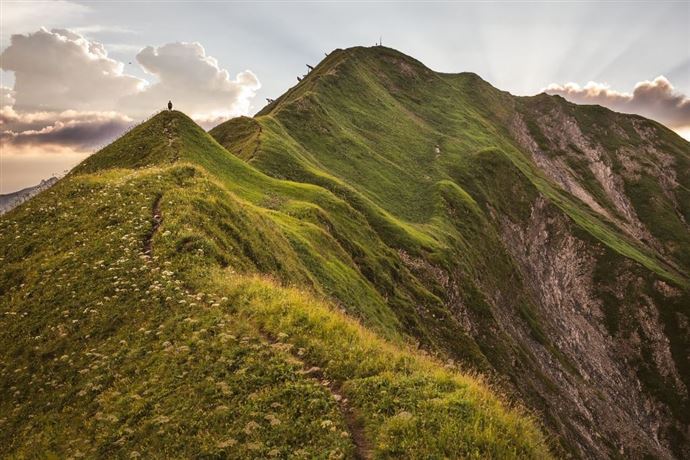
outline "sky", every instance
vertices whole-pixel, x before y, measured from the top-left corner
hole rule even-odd
[[[437,72],[475,72],[495,86],[517,95],[533,95],[545,90],[579,103],[597,103],[622,112],[637,113],[660,121],[690,140],[690,2],[638,1],[463,2],[265,1],[240,2],[220,1],[106,1],[98,2],[1,0],[0,5],[0,193],[10,193],[68,169],[136,123],[163,108],[169,99],[207,129],[233,116],[254,114],[263,107],[266,98],[276,98],[296,83],[296,76],[306,72],[305,64],[316,65],[330,50],[360,45],[371,46],[377,41],[413,56]]]

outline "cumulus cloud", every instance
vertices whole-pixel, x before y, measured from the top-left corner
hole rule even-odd
[[[11,37],[10,46],[5,49],[0,57],[2,70],[13,71],[15,76],[14,95],[15,99],[14,108],[19,111],[106,110],[114,110],[119,99],[128,95],[138,93],[144,89],[146,81],[123,73],[123,64],[108,57],[107,52],[101,43],[90,41],[75,32],[63,29],[54,29],[50,31],[42,28],[36,32],[25,35],[16,34]]]
[[[260,88],[260,83],[257,77],[249,70],[242,71],[232,78],[227,70],[221,68],[215,58],[208,56],[200,43],[190,43],[178,42],[156,47],[150,46],[142,49],[135,58],[146,72],[156,78],[157,82],[148,87],[141,94],[123,99],[123,106],[139,110],[149,110],[172,98],[177,107],[199,120],[228,117],[247,113],[256,90]]]
[[[180,109],[208,127],[230,117],[248,113],[252,99],[260,85],[258,78],[249,70],[238,73],[234,78],[198,43],[172,43],[157,47],[146,47],[137,54],[137,62],[151,78],[146,80],[125,73],[123,63],[109,57],[106,49],[101,43],[88,39],[73,30],[42,28],[33,33],[12,35],[9,46],[0,54],[0,69],[14,73],[14,88],[0,87],[0,138],[4,156],[28,155],[32,151],[84,154],[117,136],[133,123],[165,107],[169,98]]]
[[[248,113],[252,99],[260,85],[258,78],[249,70],[242,71],[232,78],[227,70],[221,67],[216,59],[208,55],[200,43],[171,43],[158,47],[147,46],[137,54],[136,59],[144,71],[152,77],[150,82],[125,73],[123,63],[110,58],[103,44],[88,39],[73,30],[61,29],[48,30],[41,28],[36,33],[12,35],[10,44],[0,57],[2,70],[14,72],[15,82],[11,95],[14,101],[12,105],[17,112],[36,112],[77,110],[102,112],[115,110],[137,118],[149,115],[172,99],[177,107],[202,120],[213,119]]]
[[[643,81],[636,84],[632,93],[620,92],[612,89],[606,84],[591,82],[582,87],[575,83],[559,84],[551,84],[544,90],[550,94],[558,94],[573,102],[583,104],[599,104],[620,112],[635,113],[654,119],[680,132],[686,132],[690,126],[690,98],[674,89],[673,85],[664,76],[660,76],[651,81]]]

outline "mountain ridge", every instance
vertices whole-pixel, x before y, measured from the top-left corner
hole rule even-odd
[[[251,273],[274,270],[277,258],[285,265],[294,257],[281,235],[258,207],[227,191],[223,182],[188,160],[203,161],[214,141],[186,116],[173,112],[160,114],[143,127],[163,130],[174,123],[182,145],[204,145],[199,151],[188,149],[172,164],[168,155],[157,155],[160,166],[114,167],[108,149],[76,169],[52,190],[9,214],[0,224],[4,247],[2,289],[4,318],[10,318],[0,336],[4,345],[2,391],[13,396],[3,402],[3,455],[162,456],[210,455],[217,456],[323,456],[369,458],[374,448],[378,455],[397,456],[402,448],[417,455],[547,455],[546,443],[527,415],[495,397],[480,380],[459,373],[455,366],[416,351],[399,336],[390,336],[387,343],[326,302],[327,298],[284,286],[291,278],[304,285],[299,266],[281,269],[283,282]],[[118,153],[126,144],[139,145],[141,130],[134,130],[112,147]],[[215,153],[238,168],[245,181],[247,167],[219,149]],[[221,225],[224,238],[213,238],[213,225]],[[255,172],[263,185],[280,183]],[[31,237],[15,235],[18,221]],[[83,233],[76,239],[72,232],[78,222]],[[49,229],[42,223],[49,220],[58,225]],[[388,391],[398,396],[381,398]],[[295,184],[298,194],[306,188]],[[34,243],[40,233],[43,244]]]
[[[80,164],[50,195],[42,195],[2,218],[4,307],[7,317],[50,310],[47,298],[31,301],[42,278],[30,267],[49,246],[37,236],[13,241],[18,221],[54,244],[59,235],[46,236],[36,213],[47,213],[71,228],[87,228],[70,210],[55,211],[60,196],[78,201],[77,214],[109,215],[106,228],[94,228],[94,240],[113,244],[107,232],[122,233],[129,251],[112,259],[151,277],[147,293],[167,292],[137,310],[138,321],[174,328],[166,315],[201,315],[206,333],[192,323],[166,338],[173,348],[136,338],[136,353],[149,353],[163,373],[167,366],[197,374],[207,372],[190,361],[166,361],[180,337],[206,354],[225,353],[217,338],[223,322],[248,331],[250,347],[238,342],[236,350],[280,350],[270,361],[287,381],[302,381],[302,372],[318,366],[318,378],[337,382],[338,397],[347,399],[362,424],[367,447],[345,438],[322,437],[298,417],[299,441],[324,442],[346,456],[545,456],[545,443],[527,417],[498,407],[482,383],[466,380],[448,387],[434,376],[446,361],[488,376],[492,388],[527,406],[553,440],[551,453],[581,457],[633,456],[682,457],[688,450],[688,434],[683,432],[690,376],[688,318],[687,220],[690,210],[682,205],[690,187],[689,144],[656,123],[595,108],[582,108],[555,97],[518,98],[497,90],[474,74],[439,74],[397,51],[378,47],[334,51],[299,83],[252,118],[232,119],[206,133],[180,112],[163,112]],[[210,452],[281,452],[288,442],[253,426],[281,426],[259,419],[242,402],[225,409],[248,425],[231,425],[232,440],[194,441],[189,448]],[[146,408],[136,416],[108,389],[111,415],[135,424],[121,444],[133,449],[145,441],[156,417],[175,418]],[[0,338],[10,349],[3,357],[5,367],[31,355],[16,348],[28,338],[22,315]],[[129,343],[137,331],[111,303],[113,310],[89,335],[104,327]],[[177,428],[188,432],[195,422],[181,413],[182,401],[153,392],[180,419]],[[498,436],[467,430],[466,410],[481,424],[496,416]],[[216,384],[239,382],[204,358]],[[2,382],[4,387],[26,388],[22,368],[12,364],[16,376]],[[125,293],[138,299],[143,286],[127,274]],[[219,404],[218,396],[193,383],[203,404]],[[403,350],[391,368],[376,348]],[[200,294],[213,300],[203,310],[185,310]],[[63,232],[59,241],[69,246],[94,245]],[[430,364],[401,365],[408,360],[420,364],[416,349],[435,355]],[[57,338],[38,348],[70,349],[70,341]],[[99,303],[89,293],[73,290],[82,306]],[[20,413],[50,415],[22,400]],[[316,399],[337,412],[335,397],[324,393]],[[31,452],[30,447],[12,439],[10,452]],[[99,268],[95,247],[81,257]],[[86,198],[94,187],[109,198],[104,201]],[[229,425],[219,414],[206,429]],[[51,323],[37,321],[31,333],[50,329]],[[338,331],[361,329],[344,343]],[[57,291],[53,303],[67,306],[68,299]],[[29,427],[13,417],[14,434]],[[120,286],[91,283],[95,292]],[[477,389],[462,397],[456,392],[465,385]],[[52,273],[63,260],[51,253]],[[531,434],[518,443],[515,428]],[[662,171],[644,155],[661,159]],[[84,383],[75,369],[64,374]],[[111,432],[102,425],[88,436]],[[662,210],[661,219],[649,215],[649,209]],[[106,436],[97,448],[112,449]],[[348,431],[343,413],[336,424]],[[288,309],[280,302],[286,296],[293,299]],[[374,361],[361,368],[368,352]]]
[[[568,221],[575,223],[576,239],[598,246],[602,243],[614,253],[641,264],[675,289],[687,290],[687,207],[688,143],[658,123],[592,106],[581,107],[554,96],[515,97],[497,90],[473,74],[442,74],[434,76],[416,61],[406,67],[398,61],[405,55],[376,48],[354,50],[355,57],[349,63],[337,55],[337,62],[320,73],[321,65],[288,92],[277,110],[271,105],[257,114],[264,140],[248,162],[269,174],[322,185],[343,197],[369,193],[364,197],[406,221],[408,217],[392,199],[387,201],[374,191],[383,184],[397,182],[395,177],[375,178],[365,183],[361,181],[362,171],[371,171],[373,176],[390,167],[390,159],[380,158],[381,147],[395,151],[377,140],[371,142],[371,133],[387,133],[407,149],[429,152],[396,174],[407,179],[388,190],[394,194],[424,180],[403,172],[435,164],[434,148],[439,146],[441,160],[452,145],[444,147],[443,142],[459,144],[463,150],[479,152],[480,163],[496,169],[505,157],[515,166],[499,166],[507,172],[514,167],[548,202],[566,214]],[[587,296],[588,302],[598,304],[608,333],[617,334],[623,295],[613,290]],[[288,132],[301,146],[301,152],[290,155],[264,147],[273,126],[276,133]],[[467,184],[474,173],[470,170],[449,178],[449,168],[437,175],[440,185],[448,179],[476,199],[484,195],[481,186]],[[647,169],[652,173],[643,180],[662,185],[646,195],[628,193],[640,187],[633,176]],[[658,169],[653,170],[635,150],[660,158],[659,164],[671,165],[678,162],[670,177]],[[460,106],[467,106],[449,136],[441,119]],[[443,86],[452,88],[463,96],[448,104],[449,91],[430,88],[426,80],[441,81]],[[506,235],[507,228],[500,237],[511,241],[507,247],[511,258],[524,259],[529,255],[516,253],[517,235]],[[684,338],[674,352],[683,376],[687,374],[687,361],[678,347],[688,347]],[[655,218],[646,211],[651,206],[667,211],[668,223]],[[420,128],[431,131],[424,146],[416,142]],[[347,147],[341,155],[333,139],[347,139]],[[493,195],[485,203],[501,200],[512,206],[512,198]],[[596,284],[591,277],[585,285],[598,285],[604,270],[596,268]],[[670,243],[657,242],[655,235],[673,235]],[[419,196],[434,196],[428,186],[419,188]],[[210,130],[222,142],[223,125]],[[530,264],[521,263],[520,271],[529,279]],[[455,169],[469,155],[461,155],[449,166]],[[494,192],[510,182],[508,176],[494,186]],[[399,195],[399,202],[414,203],[416,198]],[[383,233],[396,246],[405,246],[394,236]],[[529,296],[552,297],[548,292],[532,292]],[[357,186],[357,190],[343,190],[342,182]],[[492,132],[488,143],[481,142],[482,133]],[[455,133],[463,133],[469,141],[457,140]],[[682,310],[685,300],[670,302]],[[510,215],[512,210],[505,207],[496,213]],[[401,115],[411,121],[396,126]],[[406,158],[400,155],[391,158],[404,164]],[[658,200],[658,206],[644,201],[649,197]],[[435,112],[428,107],[435,104],[444,110]],[[568,300],[574,307],[581,303],[577,298]],[[676,387],[684,395],[686,383]],[[559,275],[578,278],[577,272]],[[317,83],[309,81],[316,71]],[[422,199],[419,206],[431,209]],[[541,284],[543,280],[533,279],[531,284]],[[336,78],[332,66],[336,66],[339,72]],[[225,124],[232,131],[233,120]],[[482,169],[489,177],[494,171]],[[347,105],[356,99],[356,108]],[[636,310],[629,305],[627,315]],[[387,107],[396,109],[387,115]],[[232,151],[233,143],[224,144]],[[405,133],[415,133],[412,140]],[[552,125],[548,133],[541,130]],[[522,313],[528,319],[534,315]]]

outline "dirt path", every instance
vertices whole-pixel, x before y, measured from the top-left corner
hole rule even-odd
[[[155,234],[159,228],[162,222],[162,215],[161,211],[160,206],[162,195],[158,195],[156,198],[152,207],[152,227],[146,237],[144,241],[144,253],[150,257],[152,256],[153,248],[152,241]]]
[[[305,362],[297,358],[303,365],[303,374],[307,375],[316,380],[329,391],[331,395],[338,405],[352,439],[355,446],[355,458],[358,460],[367,460],[372,458],[372,448],[365,435],[365,430],[361,419],[358,415],[355,408],[350,405],[348,399],[343,397],[341,387],[339,383],[327,379],[323,374],[320,368],[314,366],[307,368],[308,366]]]
[[[301,374],[310,378],[328,390],[334,400],[337,404],[343,417],[348,431],[355,447],[355,459],[360,460],[368,460],[372,458],[373,448],[366,436],[363,422],[357,411],[342,394],[341,383],[330,380],[325,376],[321,368],[308,364],[302,357],[295,354],[289,344],[275,340],[270,337],[266,337],[270,343],[289,353],[291,357],[302,366]]]
[[[172,119],[164,126],[163,132],[167,139],[167,146],[172,150],[171,161],[173,163],[178,162],[180,155],[180,150],[179,146],[175,142],[175,135],[177,123],[177,119]]]
[[[259,123],[258,132],[256,138],[256,143],[252,152],[252,153],[248,159],[249,160],[253,159],[256,155],[260,148],[261,144],[262,127]]]

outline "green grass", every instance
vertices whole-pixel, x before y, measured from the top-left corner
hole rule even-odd
[[[540,317],[526,308],[532,301],[500,232],[506,220],[521,227],[530,217],[536,197],[542,197],[564,218],[574,235],[599,258],[597,267],[608,263],[636,267],[651,280],[662,279],[684,291],[689,288],[685,238],[688,232],[677,213],[687,215],[689,145],[662,127],[640,117],[620,115],[599,107],[579,107],[556,97],[515,98],[497,90],[473,74],[438,74],[394,50],[378,47],[334,51],[304,80],[254,117],[263,130],[256,141],[252,133],[225,141],[231,132],[242,132],[233,121],[212,130],[213,136],[230,151],[242,152],[254,141],[250,164],[271,177],[316,185],[331,192],[358,213],[364,224],[388,246],[436,263],[448,273],[462,273],[463,284],[460,297],[480,329],[495,330],[494,310],[487,296],[492,290],[509,291],[511,312],[531,334],[572,376],[579,376],[569,357],[562,355]],[[517,115],[523,116],[534,139],[548,155],[556,156],[572,169],[575,179],[617,219],[620,215],[577,149],[557,147],[539,126],[541,114],[559,110],[572,117],[591,142],[601,146],[607,162],[620,173],[620,157],[626,149],[637,152],[649,145],[673,156],[673,167],[679,184],[671,201],[659,187],[657,178],[643,175],[641,180],[656,187],[624,184],[638,217],[665,246],[663,251],[645,241],[638,240],[551,181],[513,139],[509,128]],[[482,335],[474,338],[479,354],[465,353],[452,346],[462,327],[447,320],[454,315],[447,311],[451,294],[423,273],[416,273],[395,287],[407,291],[401,300],[405,312],[424,311],[417,306],[429,296],[410,292],[410,282],[417,282],[441,301],[445,328],[429,316],[423,319],[430,343],[477,368],[485,366],[504,369],[516,346],[510,337]],[[602,290],[605,325],[615,335],[642,293],[636,289],[622,303]],[[399,315],[404,334],[420,337],[420,327],[405,314]],[[656,138],[644,141],[633,124],[654,130]],[[391,306],[390,290],[377,280],[373,285]],[[604,288],[614,288],[617,280],[599,276]],[[536,385],[549,385],[534,371]],[[528,354],[521,365],[535,368]],[[674,347],[685,349],[682,340],[676,339]],[[391,264],[396,265],[395,253],[390,255]]]
[[[275,251],[282,245],[259,211],[224,190],[199,169],[180,165],[134,171],[114,170],[72,176],[0,221],[3,269],[2,387],[0,444],[3,456],[170,457],[206,456],[257,457],[353,457],[355,448],[345,420],[329,390],[303,370],[314,365],[322,368],[325,378],[336,380],[363,422],[373,452],[380,457],[394,456],[403,448],[415,457],[454,456],[516,456],[541,458],[547,454],[546,442],[529,417],[498,399],[482,382],[410,349],[402,339],[387,342],[312,294],[280,286],[277,281],[239,273],[260,269],[282,271],[270,263],[290,257]],[[242,235],[245,248],[225,246],[211,223],[240,221],[251,226],[254,239]],[[153,257],[141,253],[150,228],[151,207],[159,196],[163,222],[153,239]],[[369,388],[375,382],[390,389],[392,397],[383,399]],[[42,225],[46,219],[56,223],[55,227]],[[263,253],[271,246],[273,259]],[[190,222],[204,222],[194,229]]]
[[[545,199],[550,214],[563,217],[569,232],[596,256],[595,280],[610,334],[619,336],[627,331],[630,309],[642,291],[635,291],[622,303],[613,293],[619,268],[639,274],[646,295],[655,296],[654,283],[664,280],[685,294],[684,245],[674,211],[647,178],[631,185],[632,201],[645,224],[658,209],[664,220],[651,231],[668,244],[682,243],[669,256],[635,240],[550,181],[512,139],[507,126],[525,103],[497,90],[474,74],[438,74],[394,50],[378,47],[334,51],[305,79],[253,118],[236,118],[206,133],[182,112],[162,112],[82,163],[55,187],[0,219],[0,311],[3,315],[0,392],[0,456],[171,457],[355,457],[351,422],[322,380],[331,381],[348,401],[376,458],[545,458],[552,452],[579,455],[568,430],[580,421],[560,420],[541,392],[559,392],[561,387],[541,370],[534,347],[551,354],[568,377],[581,380],[572,356],[565,356],[515,258],[517,252],[506,239],[506,225],[528,226],[536,199]],[[680,300],[663,317],[674,358],[687,378],[687,343],[672,315],[688,315]],[[666,134],[659,147],[678,157],[678,180],[687,186],[686,143]],[[614,134],[606,111],[587,109],[580,122],[599,137]],[[531,415],[508,402],[517,397],[540,413],[555,446],[549,447]],[[603,202],[606,195],[584,164],[570,160],[581,181]],[[607,149],[638,145],[642,141],[627,124],[623,135],[602,141]],[[645,376],[652,393],[674,402],[652,367]],[[152,239],[153,257],[142,254],[151,232],[155,202],[164,219]],[[550,142],[533,118],[527,124],[545,148]],[[515,336],[501,325],[508,317],[529,341]],[[541,95],[537,104],[564,104]]]

